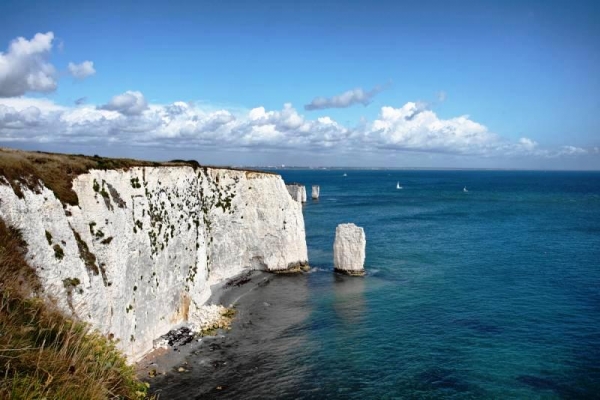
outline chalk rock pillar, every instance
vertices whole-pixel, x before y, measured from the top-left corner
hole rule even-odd
[[[363,228],[351,223],[337,225],[334,246],[334,265],[335,271],[354,276],[361,276],[365,274],[364,265],[365,258],[366,240],[365,234]]]
[[[320,191],[320,186],[318,185],[312,185],[312,194],[311,196],[313,200],[315,200],[319,199]]]
[[[290,183],[292,184],[287,184],[286,187],[292,198],[296,201],[301,203],[305,203],[307,200],[306,190],[305,186],[297,183]]]

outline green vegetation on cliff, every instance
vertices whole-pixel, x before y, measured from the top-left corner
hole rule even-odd
[[[113,342],[92,330],[86,324],[71,319],[57,309],[51,302],[41,297],[41,285],[35,272],[27,263],[24,257],[26,244],[21,238],[19,232],[9,227],[0,218],[0,398],[19,399],[140,399],[146,397],[147,385],[137,380],[132,366],[127,365],[125,358],[115,347]]]

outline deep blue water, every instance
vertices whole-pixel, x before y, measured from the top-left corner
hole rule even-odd
[[[310,198],[310,184],[320,184],[322,197],[303,206],[312,273],[292,277],[276,276],[241,302],[238,321],[229,338],[220,339],[218,352],[199,351],[189,362],[193,372],[187,377],[169,377],[159,384],[164,397],[303,398],[600,398],[600,173],[569,172],[285,170],[280,172],[285,180],[305,183]],[[336,224],[352,221],[365,229],[367,239],[366,278],[346,277],[333,274],[332,248]],[[404,189],[395,189],[398,180]]]

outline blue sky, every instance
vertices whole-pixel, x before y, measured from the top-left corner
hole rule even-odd
[[[158,159],[191,158],[215,164],[291,164],[314,165],[600,169],[600,2],[534,1],[377,1],[233,2],[40,2],[4,0],[0,7],[0,146]],[[19,51],[10,45],[21,36],[24,42]],[[41,77],[45,79],[33,85],[31,77]]]

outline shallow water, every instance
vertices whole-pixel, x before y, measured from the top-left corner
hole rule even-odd
[[[293,276],[255,274],[248,293],[239,302],[234,329],[221,338],[205,339],[188,360],[189,372],[169,374],[150,383],[162,398],[222,397],[227,398],[587,398],[600,397],[600,173],[564,172],[444,171],[289,171],[280,171],[285,180],[321,185],[321,200],[303,206],[312,273]],[[336,224],[350,221],[364,227],[367,238],[366,278],[352,278],[332,274],[332,246]],[[404,189],[396,190],[398,180]]]

